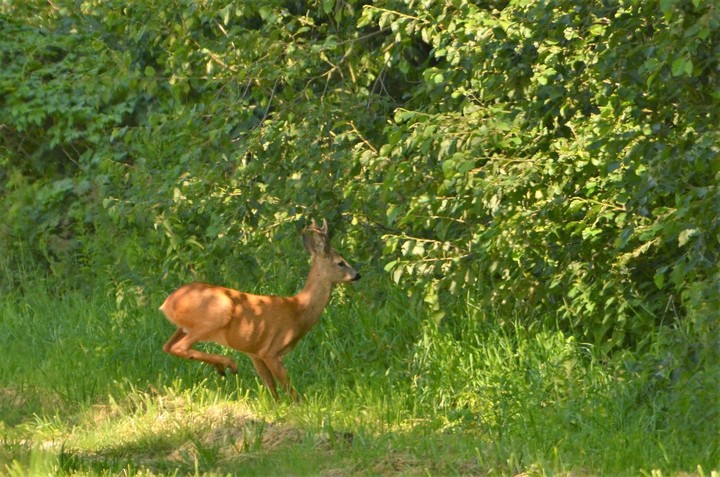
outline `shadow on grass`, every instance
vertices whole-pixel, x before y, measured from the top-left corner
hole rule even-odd
[[[77,472],[116,473],[121,471],[135,473],[140,471],[158,474],[233,473],[237,472],[239,467],[247,466],[251,467],[261,461],[272,458],[274,454],[289,446],[302,446],[304,438],[301,432],[288,426],[268,422],[248,415],[244,412],[233,412],[222,406],[223,410],[212,407],[203,410],[202,414],[189,416],[186,423],[178,422],[183,417],[173,417],[172,426],[163,421],[163,414],[156,416],[157,425],[124,439],[111,436],[106,437],[107,442],[85,447],[66,444],[60,447],[58,461],[61,470],[68,473]]]

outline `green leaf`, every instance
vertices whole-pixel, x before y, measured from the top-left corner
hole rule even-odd
[[[692,60],[693,59],[687,58],[689,59],[686,59],[684,72],[689,76],[692,76],[694,67]]]
[[[693,69],[693,65],[692,60],[682,57],[677,57],[673,62],[671,67],[671,71],[673,76],[679,76],[684,74],[689,76],[692,75]]]
[[[416,116],[417,112],[403,109],[397,109],[395,112],[394,119],[396,123],[402,123],[408,121],[412,119]]]
[[[662,289],[664,285],[665,279],[665,273],[664,275],[665,269],[663,268],[657,270],[653,278],[655,284],[658,289]]]
[[[692,236],[694,236],[698,234],[698,230],[693,228],[691,229],[687,229],[682,231],[678,236],[678,243],[680,247],[684,247]]]
[[[401,267],[397,267],[392,274],[393,280],[396,283],[400,283],[402,277],[405,270]]]
[[[668,19],[672,17],[672,10],[674,6],[675,2],[675,0],[660,0],[659,5],[660,3],[660,9],[664,16]]]
[[[331,13],[333,11],[335,4],[335,0],[323,0],[322,4],[324,13],[327,14]]]
[[[396,205],[390,205],[386,213],[389,225],[394,225],[397,218],[403,210],[398,206]]]
[[[599,23],[595,23],[597,24],[592,25],[589,30],[592,35],[597,36],[601,36],[605,33],[606,27],[606,25]]]
[[[445,178],[448,179],[455,175],[455,161],[453,157],[450,157],[443,161],[441,166]]]

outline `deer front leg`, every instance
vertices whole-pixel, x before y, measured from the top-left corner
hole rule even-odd
[[[265,364],[269,369],[285,391],[289,393],[294,401],[299,401],[299,395],[292,386],[286,369],[280,357],[264,357],[263,360]]]
[[[225,371],[228,367],[233,373],[237,373],[237,366],[230,358],[220,355],[202,352],[191,348],[200,338],[194,333],[188,333],[179,328],[163,346],[163,350],[172,355],[187,359],[199,360],[209,364],[215,367],[219,374],[225,376]]]
[[[268,367],[262,359],[255,356],[250,356],[254,366],[261,378],[263,382],[268,389],[271,393],[275,401],[279,401],[279,396],[277,391],[276,386],[275,380],[272,373]]]
[[[175,332],[163,346],[163,351],[170,354],[170,350],[173,345],[186,334],[181,328],[178,328]]]

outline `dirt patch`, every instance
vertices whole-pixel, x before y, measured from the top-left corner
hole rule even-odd
[[[2,387],[0,390],[0,402],[19,406],[23,404],[24,398],[18,390],[14,388],[8,387]]]
[[[405,452],[399,452],[390,452],[375,463],[372,467],[371,473],[375,475],[395,475],[401,472],[404,474],[410,474],[421,473],[424,468],[417,458]]]
[[[12,387],[0,387],[0,423],[11,426],[19,424],[29,417],[33,415],[36,404],[32,395]]]
[[[203,454],[211,453],[215,459],[231,459],[241,454],[253,454],[259,452],[271,451],[285,446],[299,443],[303,439],[300,431],[288,425],[272,423],[257,418],[248,412],[232,405],[223,404],[207,408],[203,413],[193,416],[192,421],[192,427],[199,430],[192,433],[192,437],[167,457],[171,460],[180,461],[195,460]]]

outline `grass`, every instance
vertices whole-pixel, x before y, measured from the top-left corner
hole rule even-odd
[[[45,282],[28,277],[27,286],[4,289],[0,301],[0,347],[4,354],[0,371],[0,473],[15,476],[42,475],[328,475],[680,475],[717,476],[720,465],[717,388],[720,366],[716,363],[683,373],[681,369],[663,374],[657,361],[672,345],[661,346],[649,357],[626,356],[612,359],[597,356],[593,349],[552,328],[529,330],[521,326],[505,326],[469,306],[440,328],[416,313],[400,292],[389,288],[382,301],[371,300],[362,288],[339,290],[319,326],[285,359],[291,376],[304,398],[300,404],[274,403],[253,372],[250,361],[233,352],[241,367],[239,375],[222,380],[200,363],[178,360],[162,353],[161,346],[173,328],[155,311],[163,296],[126,285],[109,293],[81,291],[56,292]]]

